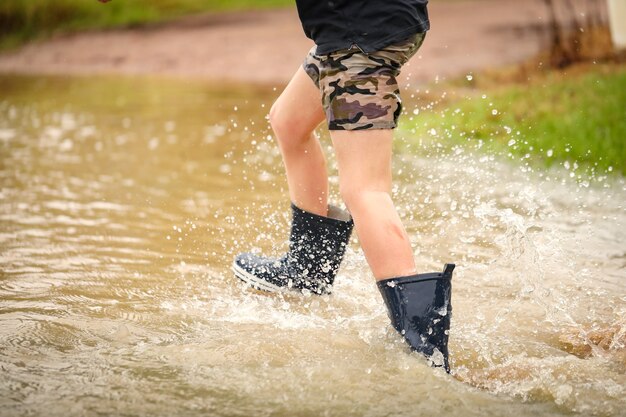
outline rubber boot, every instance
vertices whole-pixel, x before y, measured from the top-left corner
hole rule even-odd
[[[450,372],[448,357],[448,336],[452,311],[451,298],[451,279],[455,264],[445,264],[443,272],[424,273],[392,278],[378,281],[377,285],[388,309],[388,314],[394,328],[401,334],[412,349],[425,355],[432,366],[445,368],[446,372]]]
[[[331,204],[328,205],[328,216],[323,216],[303,210],[291,202],[292,220],[289,243],[289,251],[279,258],[272,258],[245,252],[236,256],[232,265],[232,269],[236,276],[257,289],[272,292],[287,290],[303,292],[309,291],[315,294],[329,294],[349,241],[354,223],[350,214],[345,210]]]

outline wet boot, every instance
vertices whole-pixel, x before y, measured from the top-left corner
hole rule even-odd
[[[331,288],[349,242],[354,223],[350,213],[334,205],[328,204],[328,217],[315,214],[299,208],[292,202],[292,220],[289,244],[289,251],[279,258],[271,258],[246,252],[236,256],[232,265],[232,269],[236,276],[257,289],[272,292],[286,290],[305,292],[309,291],[316,294],[327,294],[331,292]]]
[[[450,372],[448,357],[448,337],[452,309],[451,302],[451,279],[455,264],[445,264],[443,272],[424,273],[392,278],[378,281],[377,285],[388,309],[388,314],[393,326],[404,338],[413,350],[425,355],[432,366],[445,368],[446,372]]]

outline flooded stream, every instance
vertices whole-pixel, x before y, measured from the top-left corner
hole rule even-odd
[[[242,286],[229,269],[234,255],[254,248],[277,256],[285,250],[290,217],[287,185],[281,158],[265,117],[278,91],[259,87],[225,86],[147,78],[56,78],[0,76],[0,416],[90,416],[94,415],[155,416],[509,416],[624,415],[626,404],[626,183],[621,176],[601,173],[579,179],[574,168],[539,169],[465,147],[448,150],[431,144],[394,156],[394,199],[413,243],[419,272],[439,270],[444,262],[456,262],[452,301],[454,308],[450,338],[451,376],[432,368],[409,350],[392,328],[355,234],[330,296],[266,295]],[[322,130],[321,139],[328,156],[332,201],[339,202],[337,168],[329,139]]]

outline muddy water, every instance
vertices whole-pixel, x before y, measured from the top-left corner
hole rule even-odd
[[[264,117],[277,91],[135,78],[64,79],[4,77],[0,79],[0,369],[0,414],[4,416],[162,415],[261,416],[430,416],[434,415],[499,416],[623,415],[626,404],[626,286],[626,188],[623,178],[601,173],[581,179],[572,167],[543,170],[467,148],[444,150],[435,144],[414,147],[415,155],[396,153],[394,198],[410,235],[421,272],[439,269],[447,260],[456,262],[450,343],[452,376],[429,368],[421,358],[411,353],[393,332],[355,235],[338,277],[334,294],[326,297],[269,296],[241,287],[228,268],[237,251],[256,248],[275,255],[284,250],[290,212],[281,159]],[[320,137],[327,151],[333,201],[338,201],[336,165],[327,136]]]

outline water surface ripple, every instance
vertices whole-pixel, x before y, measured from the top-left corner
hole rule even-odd
[[[358,416],[508,416],[622,415],[626,406],[626,227],[626,186],[622,177],[597,175],[581,179],[565,168],[540,169],[466,148],[447,150],[431,145],[394,156],[394,199],[410,235],[420,271],[438,270],[444,262],[456,261],[450,343],[452,376],[430,369],[421,357],[410,353],[389,325],[383,305],[355,235],[331,296],[265,295],[240,286],[228,268],[234,255],[243,250],[258,250],[278,256],[285,248],[290,216],[287,188],[281,158],[264,116],[277,92],[242,86],[218,86],[151,79],[119,78],[73,79],[2,76],[0,106],[0,415],[5,416],[39,415]],[[332,200],[339,201],[336,163],[327,135],[320,136],[329,160]]]

